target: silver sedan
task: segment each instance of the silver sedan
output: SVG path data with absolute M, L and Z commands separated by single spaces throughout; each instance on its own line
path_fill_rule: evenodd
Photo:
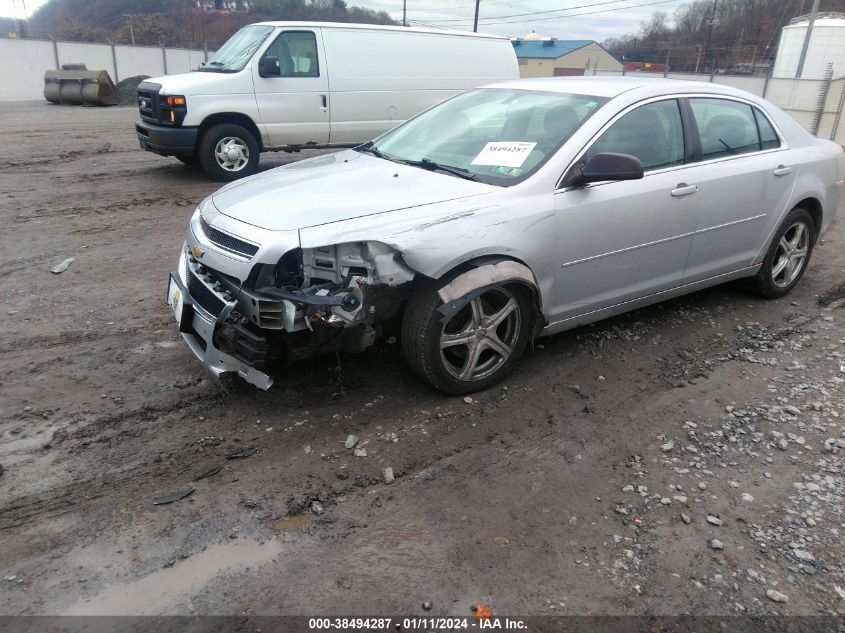
M 439 390 L 458 395 L 484 389 L 505 377 L 533 339 L 743 276 L 760 295 L 774 300 L 787 294 L 801 279 L 816 243 L 832 223 L 845 179 L 843 147 L 813 137 L 773 104 L 745 92 L 707 83 L 627 78 L 556 78 L 502 83 L 460 94 L 360 147 L 287 165 L 227 186 L 203 201 L 192 218 L 177 270 L 171 275 L 168 298 L 188 346 L 215 375 L 234 371 L 256 386 L 270 388 L 274 364 L 332 350 L 360 352 L 382 337 L 398 336 L 412 371 Z

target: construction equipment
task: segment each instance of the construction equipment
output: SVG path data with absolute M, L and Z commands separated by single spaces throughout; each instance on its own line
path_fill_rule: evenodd
M 107 71 L 103 70 L 88 70 L 85 64 L 65 64 L 58 70 L 46 70 L 44 77 L 44 97 L 52 103 L 95 106 L 118 105 L 118 98 L 115 86 Z

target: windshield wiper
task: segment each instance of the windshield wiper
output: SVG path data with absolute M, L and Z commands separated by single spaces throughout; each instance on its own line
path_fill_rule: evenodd
M 376 147 L 375 146 L 373 141 L 370 141 L 353 149 L 362 153 L 367 153 L 382 159 L 389 160 L 393 160 L 387 156 Z
M 442 171 L 467 180 L 480 181 L 477 175 L 464 168 L 446 165 L 438 163 L 427 158 L 423 158 L 419 160 L 396 160 L 407 165 L 414 166 L 433 171 Z
M 730 154 L 735 154 L 735 148 L 732 147 L 726 143 L 723 139 L 719 138 L 718 141 L 727 149 Z

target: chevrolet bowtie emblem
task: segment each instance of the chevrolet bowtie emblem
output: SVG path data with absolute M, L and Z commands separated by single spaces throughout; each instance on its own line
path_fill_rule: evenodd
M 192 253 L 196 259 L 200 259 L 204 255 L 204 251 L 198 246 L 193 246 L 192 251 Z

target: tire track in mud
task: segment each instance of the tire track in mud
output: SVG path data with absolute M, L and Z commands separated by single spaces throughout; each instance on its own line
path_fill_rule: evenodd
M 83 205 L 59 206 L 36 209 L 29 213 L 16 214 L 12 219 L 12 224 L 22 224 L 36 220 L 43 220 L 47 219 L 84 217 L 88 218 L 132 210 L 140 207 L 158 205 L 178 207 L 177 208 L 194 206 L 198 203 L 192 198 L 183 198 L 163 196 L 149 196 L 119 201 L 103 206 Z
M 0 510 L 0 531 L 23 526 L 35 519 L 51 519 L 73 511 L 82 511 L 89 503 L 106 496 L 120 496 L 147 487 L 161 466 L 153 457 L 138 453 L 135 461 L 127 461 L 127 453 L 123 450 L 112 459 L 120 466 L 113 470 L 109 468 L 97 475 L 68 482 L 31 495 L 10 499 Z M 213 404 L 224 398 L 221 394 L 194 393 L 180 398 L 177 402 L 158 405 L 145 405 L 139 408 L 115 414 L 100 416 L 78 428 L 66 428 L 55 431 L 50 442 L 51 449 L 64 448 L 67 458 L 78 456 L 80 448 L 87 448 L 95 444 L 114 443 L 128 436 L 137 436 L 150 428 L 144 424 L 151 420 L 166 419 L 192 408 L 199 400 Z M 170 465 L 168 476 L 178 477 L 196 469 L 195 460 L 181 459 Z M 172 449 L 172 453 L 184 457 L 192 455 L 190 442 Z M 197 454 L 198 458 L 209 459 L 206 455 Z M 101 467 L 105 461 L 101 455 Z
M 85 157 L 95 157 L 105 154 L 117 152 L 122 150 L 116 149 L 112 149 L 112 143 L 106 143 L 98 147 L 90 150 L 73 150 L 49 157 L 41 158 L 36 158 L 31 160 L 5 161 L 0 161 L 0 171 L 8 173 L 14 173 L 20 170 L 44 166 L 52 165 L 70 160 L 76 160 Z
M 0 276 L 4 276 L 39 265 L 52 260 L 53 256 L 44 254 L 36 256 L 5 262 L 0 262 Z

